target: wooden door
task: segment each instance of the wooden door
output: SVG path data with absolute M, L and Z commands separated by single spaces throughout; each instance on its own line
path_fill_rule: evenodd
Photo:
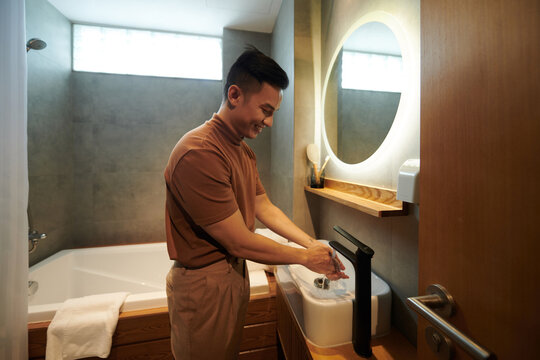
M 419 255 L 419 295 L 423 295 L 428 284 L 441 284 L 453 295 L 457 305 L 457 312 L 449 321 L 457 328 L 496 354 L 498 359 L 540 359 L 540 189 L 540 0 L 535 0 L 421 0 L 421 157 Z M 418 335 L 418 359 L 435 359 L 425 340 L 424 331 L 427 323 L 419 318 Z M 457 359 L 469 359 L 462 351 L 457 351 Z

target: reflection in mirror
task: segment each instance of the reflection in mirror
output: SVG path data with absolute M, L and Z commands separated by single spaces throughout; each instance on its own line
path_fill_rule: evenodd
M 335 155 L 343 162 L 353 164 L 364 161 L 376 151 L 383 141 L 391 127 L 400 101 L 402 82 L 402 69 L 401 52 L 397 39 L 389 27 L 379 22 L 370 22 L 361 26 L 348 37 L 335 60 L 328 78 L 324 103 L 324 120 L 327 139 Z

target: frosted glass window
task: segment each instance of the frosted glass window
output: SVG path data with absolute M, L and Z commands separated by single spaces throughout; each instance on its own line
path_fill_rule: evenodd
M 394 92 L 401 92 L 403 87 L 402 58 L 398 56 L 383 55 L 349 51 L 343 51 L 342 62 L 342 80 L 341 82 L 342 88 L 349 89 Z
M 221 38 L 139 30 L 90 26 L 74 24 L 73 31 L 73 71 L 80 71 L 151 76 L 222 80 L 222 45 Z

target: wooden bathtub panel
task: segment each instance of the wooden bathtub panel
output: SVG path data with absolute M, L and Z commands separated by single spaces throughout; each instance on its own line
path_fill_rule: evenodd
M 162 339 L 168 339 L 170 336 L 170 328 L 167 308 L 152 309 L 122 313 L 119 317 L 118 323 L 112 341 L 112 347 L 120 346 L 128 344 L 151 341 Z M 29 358 L 32 359 L 44 356 L 46 349 L 46 336 L 47 328 L 50 322 L 43 322 L 41 323 L 29 324 Z
M 118 324 L 113 337 L 112 345 L 114 346 L 153 340 L 162 339 L 170 337 L 170 331 L 169 316 L 167 308 L 161 308 L 161 310 L 151 309 L 155 311 L 147 312 L 142 312 L 138 315 L 134 314 L 136 312 L 130 312 L 130 315 L 125 317 L 120 316 Z
M 144 359 L 157 360 L 172 360 L 173 358 L 170 348 L 170 339 L 161 339 L 153 341 L 130 344 L 116 347 L 112 347 L 108 359 L 111 360 L 135 360 L 139 359 L 144 360 Z M 85 360 L 103 360 L 98 357 L 91 357 L 89 358 L 85 358 Z M 42 357 L 33 357 L 32 360 L 45 360 L 45 357 L 41 356 Z
M 45 354 L 46 342 L 46 336 L 47 328 L 50 322 L 42 322 L 38 323 L 33 323 L 28 325 L 28 350 L 30 359 L 39 359 L 44 358 Z
M 174 359 L 170 349 L 170 339 L 161 339 L 153 341 L 125 345 L 116 347 L 112 347 L 109 357 L 106 359 L 113 360 L 170 360 Z M 98 357 L 92 357 L 90 358 L 86 358 L 86 360 L 103 360 Z

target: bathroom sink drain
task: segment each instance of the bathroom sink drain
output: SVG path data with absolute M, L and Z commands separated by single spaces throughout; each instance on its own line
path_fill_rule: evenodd
M 322 278 L 315 278 L 314 281 L 314 285 L 318 288 L 325 289 L 325 290 L 329 289 L 330 284 L 330 280 L 329 279 L 325 277 L 320 277 Z

